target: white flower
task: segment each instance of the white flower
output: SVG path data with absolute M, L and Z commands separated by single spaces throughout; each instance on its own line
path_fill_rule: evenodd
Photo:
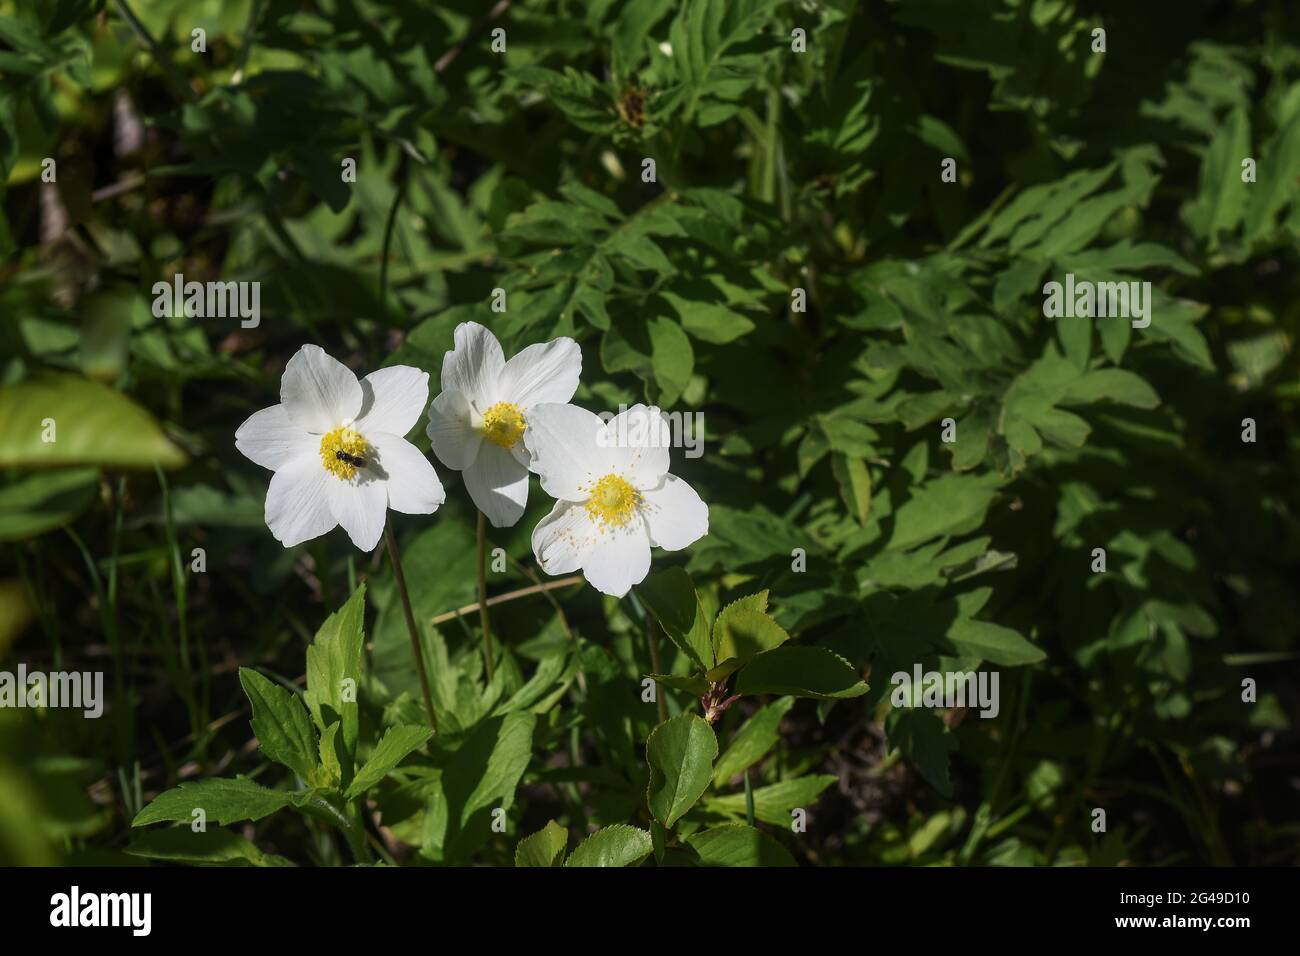
M 433 514 L 446 497 L 432 464 L 403 436 L 418 422 L 428 397 L 428 374 L 406 365 L 381 369 L 358 381 L 353 372 L 315 345 L 305 345 L 290 359 L 281 380 L 281 404 L 261 410 L 246 420 L 236 432 L 236 447 L 253 462 L 274 470 L 265 502 L 265 519 L 273 535 L 288 548 L 342 526 L 358 549 L 373 550 L 382 534 L 388 508 L 407 514 Z
M 577 389 L 581 368 L 581 352 L 576 342 L 566 336 L 544 344 L 530 345 L 506 362 L 498 339 L 484 326 L 471 322 L 456 326 L 453 350 L 443 357 L 442 390 L 430 407 L 427 430 L 434 453 L 444 465 L 463 472 L 465 483 L 473 502 L 495 528 L 513 526 L 523 514 L 527 502 L 529 457 L 522 440 L 531 426 L 531 408 L 540 403 L 567 403 Z
M 688 546 L 708 532 L 708 507 L 686 482 L 670 474 L 667 429 L 661 416 L 642 405 L 632 407 L 606 423 L 590 411 L 570 405 L 541 405 L 534 407 L 524 439 L 544 491 L 558 499 L 554 508 L 537 526 L 532 535 L 533 552 L 544 571 L 552 576 L 580 570 L 597 590 L 620 598 L 649 572 L 652 545 L 674 552 Z

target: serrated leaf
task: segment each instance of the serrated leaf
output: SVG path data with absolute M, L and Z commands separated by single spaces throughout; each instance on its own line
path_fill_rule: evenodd
M 789 640 L 789 634 L 770 616 L 752 607 L 741 606 L 737 603 L 729 606 L 720 613 L 714 626 L 715 656 L 718 664 L 707 672 L 710 681 L 721 682 L 756 655 L 780 646 Z
M 265 854 L 252 842 L 228 830 L 216 829 L 194 832 L 187 825 L 140 832 L 134 835 L 124 852 L 128 855 L 163 861 L 207 865 L 293 866 L 291 861 L 273 854 Z
M 682 714 L 661 724 L 651 732 L 646 745 L 646 757 L 650 770 L 647 798 L 649 809 L 664 826 L 671 828 L 695 803 L 707 787 L 711 778 L 713 761 L 719 752 L 716 737 L 708 722 L 693 714 Z
M 568 839 L 568 830 L 551 819 L 544 828 L 520 841 L 516 848 L 515 867 L 554 867 L 563 865 Z
M 650 575 L 636 587 L 636 594 L 658 621 L 663 631 L 691 660 L 702 672 L 712 666 L 714 661 L 709 627 L 690 576 L 681 568 L 673 567 Z
M 857 697 L 867 692 L 868 688 L 846 659 L 825 648 L 810 646 L 786 645 L 757 655 L 739 671 L 734 687 L 734 693 L 743 695 L 766 694 L 790 695 L 818 699 L 833 699 Z
M 391 727 L 386 731 L 364 764 L 358 769 L 346 793 L 349 799 L 356 798 L 381 781 L 409 754 L 423 746 L 432 737 L 432 729 L 425 727 L 403 725 Z
M 637 865 L 653 851 L 651 836 L 647 831 L 623 824 L 616 824 L 602 828 L 582 842 L 564 864 L 567 867 L 623 867 Z
M 239 680 L 252 708 L 252 728 L 261 749 L 269 758 L 291 769 L 304 781 L 310 780 L 318 762 L 318 744 L 307 709 L 298 697 L 251 668 L 239 668 Z
M 214 778 L 179 784 L 177 788 L 162 793 L 140 811 L 132 821 L 133 827 L 159 822 L 178 822 L 191 823 L 194 809 L 202 809 L 208 822 L 222 825 L 245 820 L 255 821 L 294 803 L 294 794 L 269 789 L 243 777 L 231 779 Z
M 340 609 L 329 616 L 319 629 L 313 642 L 307 649 L 307 686 L 303 697 L 319 730 L 323 733 L 330 724 L 340 722 L 338 745 L 343 784 L 350 782 L 355 763 L 358 729 L 358 708 L 357 699 L 361 675 L 361 653 L 364 640 L 363 628 L 365 601 L 365 586 L 364 582 Z

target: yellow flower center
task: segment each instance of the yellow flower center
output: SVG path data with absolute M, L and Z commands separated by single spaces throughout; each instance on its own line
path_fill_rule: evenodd
M 628 523 L 641 502 L 641 495 L 623 477 L 610 472 L 598 480 L 591 488 L 585 507 L 592 521 L 601 526 L 602 531 L 607 527 L 621 527 Z
M 350 481 L 355 477 L 358 468 L 364 468 L 369 466 L 370 447 L 361 434 L 349 426 L 340 426 L 323 436 L 320 446 L 320 455 L 324 468 L 340 480 Z
M 518 442 L 527 426 L 521 411 L 515 404 L 508 402 L 497 402 L 484 413 L 482 425 L 484 438 L 505 449 L 510 449 Z

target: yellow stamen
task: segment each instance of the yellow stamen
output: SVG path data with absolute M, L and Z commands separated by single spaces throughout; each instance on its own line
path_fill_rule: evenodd
M 340 480 L 350 481 L 355 477 L 357 470 L 357 461 L 366 461 L 371 449 L 361 434 L 349 426 L 340 426 L 323 436 L 320 446 L 320 455 L 324 468 Z
M 484 438 L 505 449 L 510 449 L 518 442 L 527 426 L 521 411 L 515 404 L 507 402 L 497 402 L 484 413 L 482 425 Z
M 591 519 L 604 531 L 606 527 L 620 528 L 629 522 L 641 503 L 641 495 L 630 483 L 617 474 L 609 473 L 598 480 L 591 488 L 585 507 Z

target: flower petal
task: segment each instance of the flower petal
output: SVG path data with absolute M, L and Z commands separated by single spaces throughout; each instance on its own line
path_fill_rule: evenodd
M 387 487 L 388 507 L 405 514 L 432 514 L 445 500 L 445 491 L 433 466 L 415 445 L 394 434 L 373 431 L 367 438 L 377 452 L 375 466 L 384 474 Z
M 503 400 L 512 402 L 524 410 L 541 403 L 566 403 L 571 400 L 578 387 L 582 364 L 581 350 L 576 341 L 567 337 L 560 337 L 550 342 L 531 345 L 520 351 L 505 364 L 500 381 Z
M 441 392 L 434 400 L 429 409 L 426 432 L 430 439 L 433 452 L 444 465 L 454 470 L 463 471 L 475 461 L 483 441 L 481 432 L 473 427 L 472 414 L 467 398 L 462 392 L 452 389 Z
M 642 403 L 625 410 L 607 423 L 603 441 L 617 469 L 640 491 L 658 486 L 669 469 L 669 447 L 671 443 L 671 429 L 667 420 L 657 408 L 649 408 Z
M 337 524 L 328 502 L 326 483 L 336 481 L 322 466 L 318 455 L 305 455 L 293 459 L 275 472 L 270 481 L 265 502 L 265 520 L 274 537 L 287 548 L 317 537 L 333 529 Z
M 550 513 L 540 521 L 533 531 L 531 538 L 534 556 L 545 573 L 552 575 L 571 573 L 581 568 L 599 538 L 599 530 L 591 520 L 584 505 L 561 500 L 556 502 Z
M 683 549 L 708 533 L 708 507 L 690 485 L 669 473 L 657 488 L 643 491 L 641 512 L 648 526 L 650 544 L 671 551 Z
M 345 366 L 314 345 L 304 345 L 289 361 L 281 380 L 281 399 L 291 420 L 310 432 L 322 435 L 360 413 L 362 402 L 362 389 L 354 374 Z
M 236 448 L 254 463 L 273 470 L 283 467 L 293 459 L 314 452 L 319 446 L 319 438 L 311 435 L 304 429 L 291 421 L 283 405 L 275 405 L 254 413 L 238 428 L 235 438 Z
M 540 404 L 530 409 L 523 441 L 531 455 L 530 469 L 539 475 L 543 489 L 554 498 L 571 501 L 582 501 L 587 498 L 592 483 L 611 470 L 611 449 L 601 448 L 598 442 L 605 429 L 601 419 L 594 414 L 577 406 L 557 404 Z
M 517 523 L 525 509 L 528 492 L 528 471 L 506 450 L 489 442 L 484 442 L 473 464 L 462 472 L 465 484 L 475 505 L 482 511 L 494 528 L 510 527 Z
M 343 527 L 356 547 L 363 551 L 370 551 L 375 548 L 384 529 L 388 499 L 387 482 L 381 478 L 359 473 L 353 480 L 340 480 L 330 475 L 326 483 L 327 495 L 330 509 L 338 523 Z
M 619 528 L 606 528 L 598 538 L 596 545 L 588 554 L 583 564 L 583 573 L 589 583 L 600 592 L 621 598 L 635 585 L 640 583 L 647 575 L 651 564 L 650 543 L 644 522 L 638 518 Z
M 454 349 L 444 355 L 441 380 L 443 391 L 456 390 L 464 395 L 480 414 L 499 399 L 499 381 L 505 365 L 503 351 L 496 337 L 486 328 L 478 323 L 468 322 L 459 324 L 454 331 Z
M 383 432 L 404 437 L 418 422 L 428 402 L 428 373 L 409 366 L 392 366 L 371 373 L 361 380 L 363 398 L 361 410 L 356 422 L 356 429 L 365 435 L 372 431 Z

